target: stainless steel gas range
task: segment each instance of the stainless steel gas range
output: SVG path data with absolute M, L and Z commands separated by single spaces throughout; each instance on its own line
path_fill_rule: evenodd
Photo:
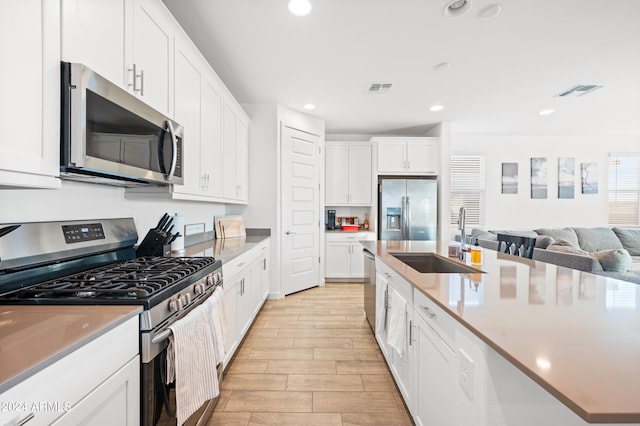
M 0 304 L 119 305 L 140 305 L 143 309 L 140 319 L 141 383 L 141 425 L 175 424 L 171 385 L 165 385 L 165 357 L 170 331 L 169 326 L 185 316 L 188 312 L 211 296 L 217 287 L 222 285 L 222 262 L 211 257 L 136 257 L 134 246 L 138 238 L 133 218 L 5 224 L 0 225 Z M 212 399 L 187 422 L 196 424 L 210 415 L 215 403 Z

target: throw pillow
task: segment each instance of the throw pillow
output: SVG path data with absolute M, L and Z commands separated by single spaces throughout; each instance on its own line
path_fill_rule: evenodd
M 578 238 L 575 232 L 572 228 L 559 228 L 555 229 L 543 228 L 533 230 L 540 235 L 550 236 L 555 240 L 563 240 L 567 242 L 576 247 L 580 247 L 579 243 Z
M 622 244 L 623 247 L 628 251 L 631 256 L 640 256 L 640 229 L 631 229 L 613 228 L 614 233 L 615 233 Z
M 623 245 L 622 244 L 612 229 L 604 227 L 596 227 L 592 228 L 573 228 L 578 238 L 580 248 L 587 251 L 592 252 L 615 249 L 622 249 Z
M 583 255 L 589 256 L 592 254 L 586 251 L 585 251 L 565 240 L 557 239 L 547 246 L 546 250 L 553 251 Z
M 624 272 L 630 270 L 632 267 L 632 259 L 627 250 L 623 249 L 611 249 L 613 250 L 608 250 L 593 252 L 592 255 L 598 260 L 605 271 L 618 272 Z
M 471 239 L 472 241 L 476 239 L 486 240 L 497 241 L 497 235 L 493 233 L 476 228 L 473 228 L 471 232 Z

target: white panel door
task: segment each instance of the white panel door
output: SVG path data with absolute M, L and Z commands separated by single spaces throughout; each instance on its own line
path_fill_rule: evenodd
M 282 230 L 283 234 L 282 249 L 282 286 L 286 294 L 297 292 L 320 284 L 319 263 L 320 248 L 319 233 L 319 136 L 288 127 L 282 124 L 282 150 Z
M 201 103 L 201 148 L 202 158 L 200 159 L 203 182 L 203 185 L 208 195 L 219 197 L 223 196 L 222 149 L 222 97 L 219 93 L 217 87 L 209 81 L 204 81 L 202 86 Z
M 380 141 L 377 143 L 378 161 L 377 159 L 378 167 L 378 172 L 405 172 L 406 168 L 406 146 L 405 142 L 401 140 L 397 141 Z

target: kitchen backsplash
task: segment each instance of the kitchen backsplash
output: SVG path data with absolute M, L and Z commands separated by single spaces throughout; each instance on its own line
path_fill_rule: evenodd
M 108 218 L 133 217 L 141 240 L 149 229 L 155 226 L 164 212 L 172 214 L 177 212 L 185 216 L 185 224 L 198 223 L 205 223 L 206 231 L 213 231 L 213 217 L 227 214 L 225 205 L 184 201 L 125 199 L 124 188 L 67 181 L 63 181 L 61 190 L 0 190 L 0 223 Z

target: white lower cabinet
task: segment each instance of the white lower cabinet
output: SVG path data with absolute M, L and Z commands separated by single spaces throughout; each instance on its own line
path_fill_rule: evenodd
M 415 349 L 413 367 L 415 380 L 414 394 L 415 402 L 413 416 L 416 425 L 420 426 L 435 425 L 444 426 L 456 424 L 456 407 L 455 403 L 456 381 L 456 356 L 455 351 L 447 342 L 447 338 L 443 337 L 444 332 L 438 327 L 437 320 L 442 319 L 440 313 L 431 306 L 424 295 L 414 289 L 414 320 L 412 333 L 415 337 L 413 345 Z
M 386 315 L 385 328 L 376 337 L 386 345 L 382 351 L 389 367 L 407 407 L 412 411 L 414 397 L 413 387 L 414 379 L 412 370 L 415 348 L 415 342 L 412 329 L 413 319 L 413 294 L 412 285 L 384 264 L 376 261 L 377 274 L 381 284 L 386 281 L 386 312 L 380 312 L 376 311 L 376 315 Z M 402 321 L 396 326 L 392 320 L 392 309 L 393 303 L 404 302 L 404 309 Z M 394 332 L 404 334 L 404 345 L 400 352 L 388 343 L 389 335 Z M 400 327 L 393 331 L 392 327 Z
M 95 425 L 138 425 L 140 421 L 140 387 L 139 330 L 139 317 L 135 316 L 28 378 L 2 394 L 0 399 L 6 403 L 18 404 L 12 410 L 0 409 L 0 424 L 16 425 L 20 424 L 47 425 L 51 424 L 60 425 L 80 424 Z
M 345 233 L 326 233 L 325 260 L 325 278 L 338 279 L 364 279 L 364 258 L 362 245 L 358 242 L 363 240 L 370 241 L 375 240 L 375 233 L 371 232 Z
M 227 326 L 227 330 L 225 342 L 225 367 L 227 366 L 238 346 L 246 334 L 267 296 L 269 291 L 268 287 L 270 280 L 268 276 L 269 270 L 270 239 L 266 238 L 258 246 L 226 263 L 223 263 L 224 297 L 224 304 Z

